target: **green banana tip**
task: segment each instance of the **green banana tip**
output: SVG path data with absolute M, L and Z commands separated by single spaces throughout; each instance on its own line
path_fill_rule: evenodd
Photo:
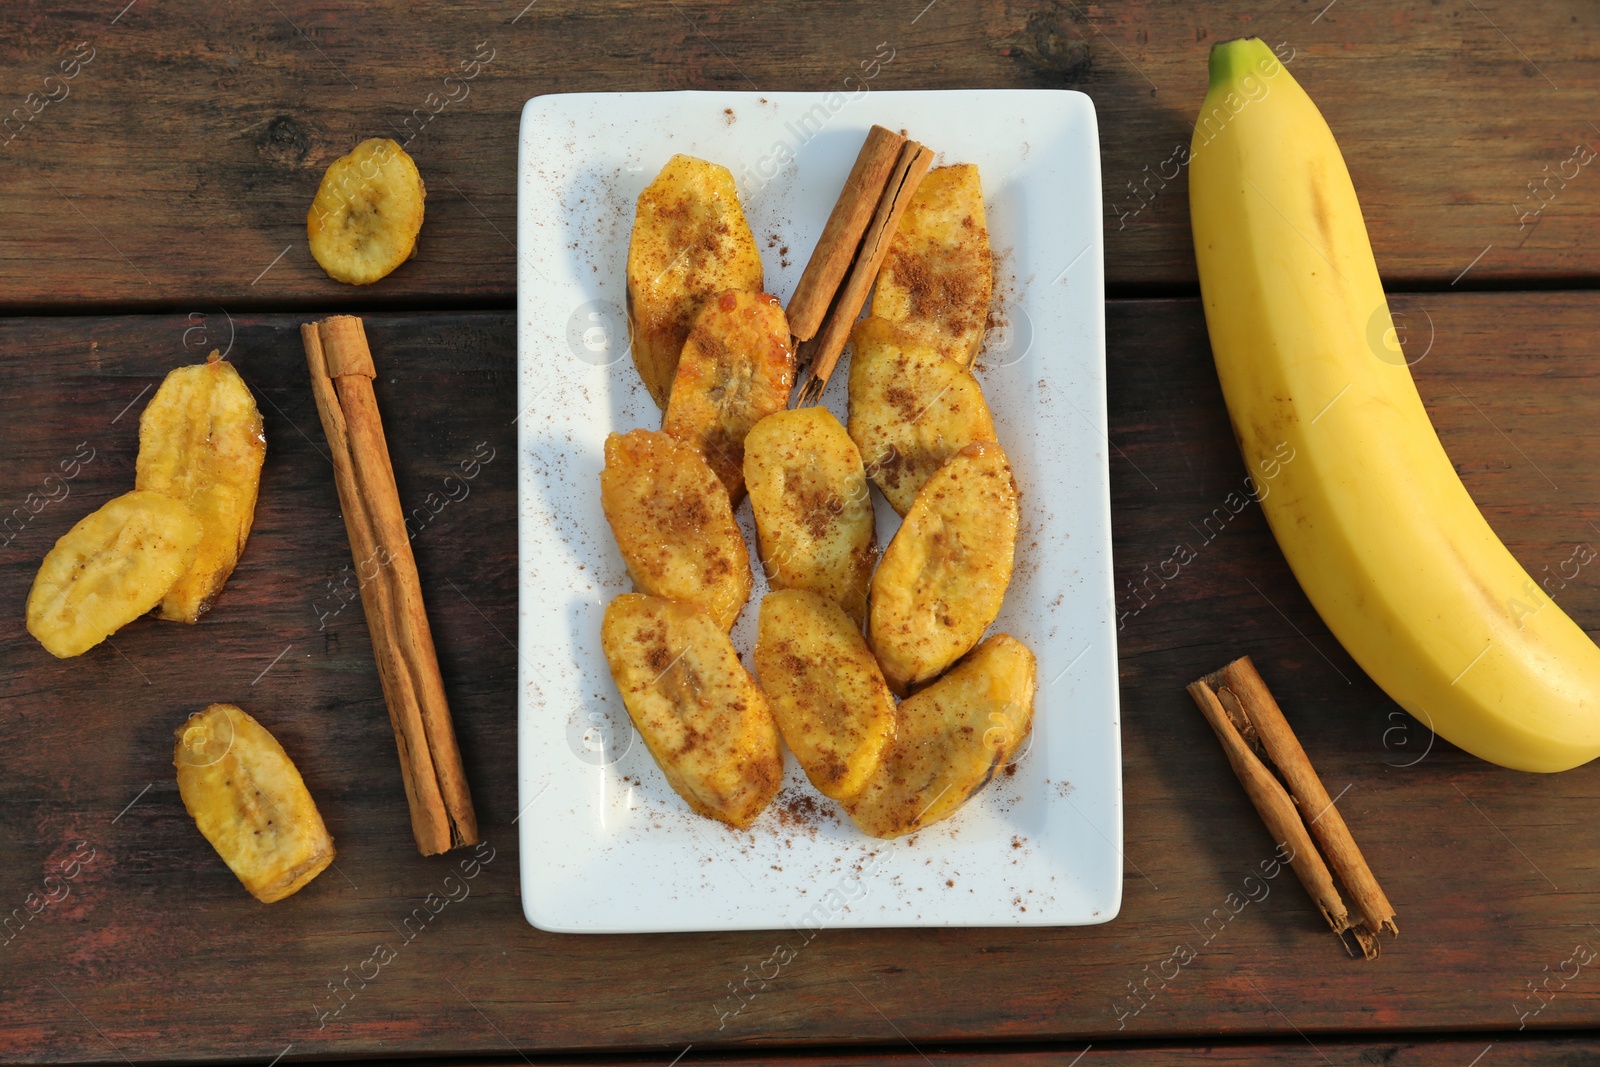
M 1212 86 L 1234 82 L 1249 73 L 1263 60 L 1275 63 L 1276 57 L 1268 46 L 1258 37 L 1251 36 L 1219 42 L 1212 46 L 1209 57 L 1209 77 Z

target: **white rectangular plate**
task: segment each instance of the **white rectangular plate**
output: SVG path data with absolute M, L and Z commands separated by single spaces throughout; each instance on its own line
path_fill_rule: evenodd
M 1096 119 L 1089 97 L 1070 91 L 872 92 L 856 81 L 857 94 L 685 92 L 552 95 L 531 99 L 523 112 L 518 184 L 519 448 L 519 758 L 522 897 L 528 921 L 545 931 L 614 933 L 824 927 L 1071 925 L 1109 921 L 1120 907 L 1122 819 L 1119 719 L 1108 492 L 1100 177 Z M 631 586 L 598 501 L 606 434 L 660 423 L 629 357 L 624 313 L 626 256 L 637 196 L 674 153 L 690 153 L 730 168 L 763 256 L 767 290 L 787 302 L 870 125 L 903 128 L 938 151 L 938 162 L 979 164 L 996 264 L 995 316 L 977 370 L 1023 495 L 1015 573 L 995 629 L 1016 635 L 1038 654 L 1039 686 L 1032 736 L 1021 758 L 950 819 L 896 843 L 867 838 L 809 784 L 787 753 L 784 791 L 747 833 L 695 815 L 671 789 L 629 722 L 599 646 L 604 605 Z M 763 583 L 757 566 L 756 591 L 732 636 L 747 665 Z M 823 401 L 843 419 L 846 375 L 842 364 Z M 899 519 L 879 501 L 879 545 L 887 545 Z M 755 555 L 748 501 L 739 516 Z

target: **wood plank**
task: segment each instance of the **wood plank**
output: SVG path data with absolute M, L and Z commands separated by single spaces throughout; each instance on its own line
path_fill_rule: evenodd
M 0 208 L 0 307 L 197 309 L 300 306 L 413 307 L 416 300 L 507 302 L 514 292 L 516 118 L 525 99 L 549 92 L 683 89 L 834 90 L 883 47 L 894 56 L 868 85 L 875 89 L 1033 87 L 1082 89 L 1100 113 L 1108 281 L 1123 290 L 1195 284 L 1182 156 L 1206 85 L 1206 53 L 1215 40 L 1259 34 L 1280 48 L 1339 136 L 1364 203 L 1380 267 L 1392 287 L 1444 286 L 1470 266 L 1461 286 L 1600 275 L 1600 248 L 1590 239 L 1600 214 L 1600 180 L 1571 160 L 1576 145 L 1600 145 L 1589 106 L 1600 87 L 1600 13 L 1583 0 L 1518 7 L 1506 4 L 1256 2 L 1083 4 L 1023 0 L 893 5 L 785 1 L 753 9 L 624 0 L 599 8 L 558 0 L 529 5 L 365 5 L 357 13 L 325 0 L 235 6 L 179 0 L 167 3 L 13 4 L 0 13 L 0 83 L 27 120 L 0 129 L 0 164 L 9 194 Z M 365 136 L 408 139 L 431 191 L 418 258 L 375 287 L 355 289 L 328 280 L 307 252 L 304 215 L 326 165 Z M 75 55 L 93 57 L 69 82 L 44 80 Z
M 1210 1044 L 1130 1043 L 1081 1043 L 1044 1048 L 1030 1047 L 1002 1050 L 941 1050 L 934 1047 L 900 1052 L 853 1050 L 849 1054 L 765 1053 L 759 1057 L 724 1055 L 700 1057 L 691 1051 L 678 1062 L 686 1066 L 709 1062 L 725 1067 L 778 1064 L 788 1067 L 816 1067 L 847 1063 L 869 1067 L 917 1067 L 926 1063 L 941 1067 L 1096 1067 L 1125 1064 L 1176 1065 L 1266 1065 L 1272 1067 L 1324 1067 L 1329 1063 L 1383 1064 L 1392 1067 L 1468 1067 L 1476 1062 L 1488 1066 L 1589 1064 L 1600 1051 L 1600 1040 L 1584 1037 L 1546 1037 L 1515 1039 L 1502 1034 L 1480 1039 L 1423 1037 L 1400 1040 L 1353 1040 L 1334 1037 L 1295 1037 L 1287 1041 Z M 671 1050 L 654 1056 L 571 1060 L 537 1058 L 538 1064 L 592 1064 L 596 1067 L 657 1067 L 671 1059 Z M 421 1060 L 414 1067 L 511 1067 L 531 1061 L 518 1058 L 478 1059 Z
M 1405 1030 L 1539 1030 L 1600 1024 L 1600 981 L 1551 979 L 1578 944 L 1596 947 L 1599 764 L 1551 777 L 1505 772 L 1427 738 L 1357 671 L 1307 606 L 1253 505 L 1202 546 L 1196 526 L 1243 483 L 1194 300 L 1110 303 L 1113 504 L 1119 601 L 1181 541 L 1193 541 L 1198 559 L 1126 622 L 1120 634 L 1127 806 L 1125 906 L 1115 922 L 1091 928 L 823 931 L 735 1017 L 717 1009 L 783 934 L 558 937 L 522 920 L 516 871 L 514 338 L 510 313 L 369 316 L 378 385 L 402 495 L 415 508 L 471 456 L 493 450 L 464 497 L 431 515 L 413 542 L 489 853 L 476 879 L 445 882 L 460 858 L 416 855 L 364 622 L 333 593 L 350 558 L 291 314 L 234 316 L 231 355 L 262 401 L 270 445 L 255 533 L 216 610 L 196 628 L 141 620 L 79 660 L 53 661 L 23 630 L 20 609 L 41 555 L 80 515 L 131 485 L 137 413 L 166 369 L 229 339 L 227 320 L 171 316 L 13 319 L 1 337 L 0 522 L 85 442 L 95 458 L 0 551 L 0 748 L 0 917 L 25 903 L 80 840 L 95 851 L 64 898 L 0 936 L 0 1056 L 29 1062 L 188 1057 L 358 1056 L 661 1049 L 916 1042 L 1162 1040 Z M 1600 474 L 1593 466 L 1600 411 L 1591 333 L 1600 293 L 1397 296 L 1410 321 L 1433 320 L 1434 342 L 1416 372 L 1448 449 L 1497 528 L 1534 572 L 1600 539 Z M 1345 957 L 1298 887 L 1283 880 L 1235 914 L 1227 901 L 1272 846 L 1181 686 L 1234 655 L 1253 655 L 1334 793 L 1397 909 L 1403 934 L 1374 965 Z M 233 700 L 262 718 L 298 759 L 340 849 L 338 867 L 280 905 L 254 903 L 197 835 L 178 798 L 170 765 L 171 730 L 190 712 L 214 700 Z M 1590 567 L 1557 596 L 1583 626 L 1600 629 L 1600 588 Z M 454 884 L 470 890 L 407 937 L 401 923 Z M 358 976 L 380 942 L 397 956 L 363 987 Z M 1180 944 L 1197 955 L 1174 975 L 1163 964 Z

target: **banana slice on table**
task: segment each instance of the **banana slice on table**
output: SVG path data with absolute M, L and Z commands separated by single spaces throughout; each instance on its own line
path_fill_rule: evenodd
M 204 531 L 203 524 L 183 502 L 150 490 L 135 490 L 110 501 L 74 525 L 46 555 L 35 578 L 26 606 L 27 628 L 51 654 L 61 659 L 80 655 L 123 626 L 154 608 L 191 566 Z
M 251 529 L 266 446 L 262 418 L 250 391 L 233 366 L 213 353 L 208 363 L 179 367 L 170 372 L 141 416 L 139 453 L 136 463 L 136 488 L 157 491 L 185 502 L 205 529 L 192 564 L 160 602 L 160 618 L 194 623 L 208 609 L 237 564 Z
M 879 838 L 899 838 L 950 816 L 1012 760 L 1031 728 L 1036 681 L 1036 658 L 1024 644 L 1007 634 L 998 634 L 985 641 L 938 680 L 900 704 L 896 710 L 896 734 L 871 778 L 846 807 L 854 823 L 865 832 Z
M 175 731 L 174 761 L 181 799 L 197 826 L 250 893 L 268 904 L 297 892 L 330 864 L 335 856 L 333 842 L 297 768 L 271 733 L 243 710 L 231 704 L 213 704 L 191 717 Z
M 414 162 L 394 139 L 372 137 L 329 166 L 306 218 L 311 253 L 332 279 L 362 286 L 380 280 L 415 254 L 417 236 L 423 223 L 425 186 Z

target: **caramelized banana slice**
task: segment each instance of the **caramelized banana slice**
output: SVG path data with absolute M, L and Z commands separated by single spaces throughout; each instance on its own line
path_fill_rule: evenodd
M 662 426 L 663 430 L 698 447 L 726 487 L 730 500 L 736 503 L 744 493 L 742 466 L 746 433 L 762 418 L 786 407 L 793 382 L 794 362 L 784 310 L 774 297 L 761 292 L 727 291 L 703 303 L 682 349 Z
M 136 488 L 153 490 L 183 501 L 205 528 L 192 565 L 162 599 L 159 615 L 165 619 L 194 623 L 209 607 L 231 574 L 243 550 L 251 528 L 266 446 L 261 415 L 249 390 L 233 366 L 213 354 L 206 364 L 179 367 L 170 372 L 141 416 Z
M 333 842 L 299 772 L 276 739 L 252 717 L 232 704 L 212 704 L 177 728 L 174 758 L 181 798 L 196 825 L 248 891 L 259 900 L 268 904 L 291 895 L 306 885 L 331 863 L 335 854 Z
M 858 624 L 863 621 L 876 551 L 873 508 L 859 451 L 837 419 L 822 406 L 776 412 L 761 420 L 746 437 L 744 465 L 766 575 L 772 588 L 808 589 L 836 601 Z
M 778 733 L 761 691 L 743 666 L 727 634 L 707 615 L 684 603 L 636 594 L 624 594 L 607 606 L 602 629 L 602 645 L 612 674 L 632 720 L 671 785 L 695 812 L 742 829 L 748 827 L 770 802 L 782 782 L 782 762 Z
M 631 329 L 633 358 L 645 385 L 658 406 L 666 409 L 681 350 L 700 306 L 713 295 L 730 290 L 762 290 L 763 276 L 759 251 L 739 203 L 733 176 L 725 167 L 681 153 L 674 156 L 639 197 L 627 264 L 627 307 Z
M 853 349 L 849 374 L 849 431 L 864 458 L 868 475 L 899 514 L 905 515 L 926 480 L 960 449 L 976 441 L 996 439 L 992 418 L 977 380 L 961 366 L 885 320 L 875 317 L 858 322 L 852 333 Z
M 932 169 L 918 186 L 899 223 L 875 284 L 872 300 L 873 315 L 901 324 L 910 336 L 966 369 L 981 349 L 992 295 L 993 265 L 978 167 L 970 163 Z
M 759 681 L 784 740 L 818 790 L 830 798 L 846 802 L 858 792 L 877 767 L 883 750 L 894 734 L 894 702 L 876 662 L 857 626 L 833 601 L 802 589 L 772 591 L 761 600 L 758 637 L 753 656 Z
M 899 694 L 936 676 L 975 645 L 997 616 L 1012 573 L 1014 548 L 1019 518 L 1017 490 L 1008 459 L 998 443 L 985 442 L 968 445 L 927 481 L 873 575 L 869 636 L 890 687 Z
M 983 642 L 944 676 L 897 706 L 895 738 L 885 751 L 878 768 L 855 799 L 846 805 L 852 820 L 866 833 L 882 838 L 902 837 L 948 817 L 988 782 L 995 772 L 1010 762 L 1032 726 L 1036 662 L 1030 650 L 1010 635 L 998 634 Z
M 379 281 L 416 253 L 416 240 L 424 218 L 425 187 L 413 160 L 394 139 L 371 138 L 329 165 L 306 218 L 311 253 L 330 278 L 358 286 Z
M 750 594 L 752 579 L 748 550 L 736 522 L 723 485 L 695 448 L 663 432 L 636 429 L 624 435 L 609 434 L 605 448 L 606 465 L 601 474 L 601 503 L 636 588 L 643 593 L 683 601 L 707 611 L 725 631 L 731 628 Z
M 58 659 L 80 655 L 126 624 L 153 609 L 193 563 L 204 526 L 184 503 L 156 492 L 136 490 L 113 499 L 77 523 L 57 541 L 40 566 L 26 606 L 27 629 Z

